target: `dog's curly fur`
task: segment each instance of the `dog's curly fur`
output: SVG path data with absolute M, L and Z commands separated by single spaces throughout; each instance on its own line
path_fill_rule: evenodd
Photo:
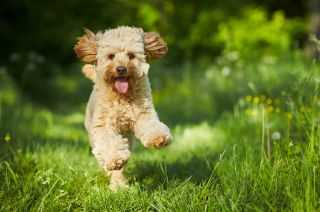
M 94 87 L 87 105 L 85 120 L 85 127 L 88 133 L 93 153 L 106 172 L 111 175 L 110 182 L 111 189 L 115 190 L 120 187 L 126 186 L 126 182 L 123 171 L 123 167 L 127 162 L 131 154 L 130 143 L 133 134 L 141 141 L 144 146 L 152 148 L 160 148 L 165 146 L 171 142 L 172 138 L 169 128 L 160 121 L 153 105 L 150 84 L 147 76 L 149 65 L 146 61 L 163 57 L 167 52 L 167 47 L 165 43 L 158 33 L 152 32 L 144 32 L 141 28 L 125 27 L 117 27 L 119 28 L 108 30 L 94 34 L 89 30 L 85 29 L 85 35 L 79 38 L 77 43 L 74 48 L 77 55 L 81 60 L 87 63 L 92 63 L 84 66 L 83 71 L 86 76 L 94 82 Z M 121 66 L 126 68 L 127 72 L 123 75 L 118 75 L 117 68 Z

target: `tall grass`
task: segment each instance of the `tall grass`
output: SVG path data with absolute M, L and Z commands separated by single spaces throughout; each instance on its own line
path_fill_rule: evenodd
M 156 105 L 160 112 L 160 117 L 171 123 L 175 142 L 164 150 L 148 150 L 142 147 L 137 140 L 135 151 L 126 168 L 126 172 L 130 185 L 129 189 L 113 193 L 107 187 L 108 180 L 92 155 L 83 126 L 83 106 L 76 110 L 67 113 L 47 108 L 24 99 L 5 73 L 1 73 L 0 112 L 0 211 L 79 210 L 137 211 L 142 210 L 178 211 L 213 210 L 278 210 L 315 211 L 320 208 L 320 162 L 319 149 L 320 143 L 319 114 L 320 107 L 319 82 L 319 66 L 292 59 L 277 62 L 263 61 L 245 65 L 230 63 L 208 67 L 202 74 L 189 72 L 176 77 L 180 80 L 169 79 L 157 85 L 157 79 L 153 80 Z

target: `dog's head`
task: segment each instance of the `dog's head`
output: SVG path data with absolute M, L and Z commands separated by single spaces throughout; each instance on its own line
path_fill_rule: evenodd
M 149 65 L 146 61 L 163 57 L 167 52 L 167 47 L 165 43 L 158 33 L 152 32 L 143 32 L 142 28 L 120 27 L 115 29 L 107 30 L 103 33 L 99 32 L 96 35 L 86 28 L 85 35 L 79 38 L 77 43 L 74 48 L 77 55 L 82 61 L 89 63 L 93 63 L 96 67 L 97 80 L 102 80 L 112 85 L 115 90 L 119 93 L 126 93 L 138 78 L 140 78 L 148 73 Z

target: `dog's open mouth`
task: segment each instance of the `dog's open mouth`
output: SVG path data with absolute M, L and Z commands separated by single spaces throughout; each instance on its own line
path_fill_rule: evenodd
M 127 77 L 117 77 L 115 80 L 115 87 L 119 93 L 123 94 L 127 92 L 129 88 L 129 78 Z

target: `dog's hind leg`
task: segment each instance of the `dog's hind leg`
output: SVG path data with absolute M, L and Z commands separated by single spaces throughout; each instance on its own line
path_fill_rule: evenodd
M 108 171 L 108 173 L 110 176 L 110 182 L 109 187 L 112 191 L 116 191 L 121 188 L 127 188 L 128 186 L 127 181 L 124 174 L 124 168 L 119 169 L 121 170 L 116 170 Z

